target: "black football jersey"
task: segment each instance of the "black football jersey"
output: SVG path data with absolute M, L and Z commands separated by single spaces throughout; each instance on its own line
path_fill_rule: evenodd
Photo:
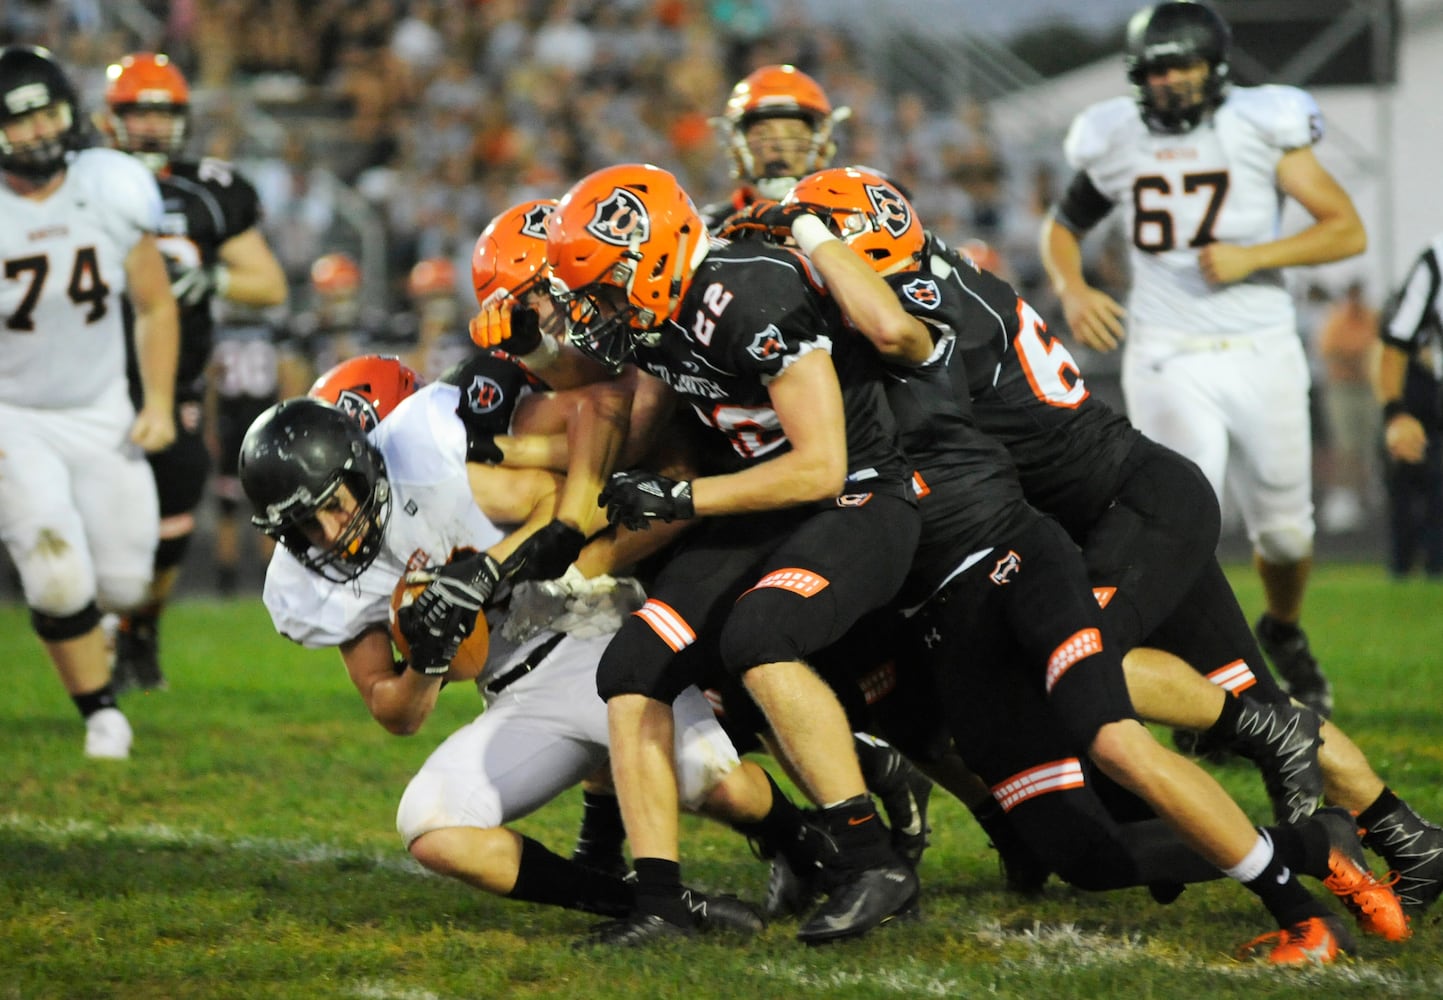
M 261 212 L 256 190 L 228 163 L 207 157 L 198 161 L 173 161 L 167 174 L 156 177 L 165 209 L 156 242 L 173 275 L 195 267 L 210 267 L 218 262 L 221 245 L 259 223 Z M 208 295 L 192 306 L 181 305 L 179 316 L 181 338 L 176 385 L 177 401 L 198 399 L 203 395 L 205 373 L 209 363 L 213 341 L 212 296 Z M 129 373 L 133 399 L 139 402 L 141 389 L 133 349 L 129 359 Z M 133 330 L 133 313 L 127 300 L 125 307 L 127 331 Z
M 1050 337 L 1040 317 L 1004 280 L 985 272 L 932 236 L 926 245 L 921 269 L 887 277 L 907 312 L 954 333 L 958 365 L 948 365 L 954 379 L 965 379 L 977 427 L 1004 445 L 1014 461 L 1025 495 L 1034 506 L 1068 524 L 1091 521 L 1114 497 L 1121 467 L 1139 434 L 1124 417 L 1091 395 L 1073 357 L 1059 341 Z
M 442 375 L 440 381 L 457 386 L 461 391 L 456 413 L 467 430 L 467 461 L 486 462 L 494 453 L 493 440 L 495 436 L 509 434 L 516 407 L 520 400 L 529 393 L 550 391 L 550 387 L 509 355 L 497 352 L 483 352 L 455 365 Z
M 783 454 L 790 446 L 771 403 L 767 385 L 792 362 L 811 350 L 828 350 L 837 370 L 846 411 L 849 481 L 870 490 L 885 483 L 904 485 L 910 470 L 896 444 L 894 422 L 883 391 L 880 365 L 869 344 L 843 328 L 838 311 L 803 258 L 794 252 L 754 241 L 714 241 L 672 318 L 647 345 L 637 347 L 633 360 L 640 368 L 665 382 L 690 404 L 701 421 L 726 439 L 732 450 L 725 467 L 705 469 L 712 473 L 727 472 Z

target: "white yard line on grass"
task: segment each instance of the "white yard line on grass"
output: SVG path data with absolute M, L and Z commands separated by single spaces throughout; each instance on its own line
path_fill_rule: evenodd
M 244 837 L 229 839 L 199 831 L 179 829 L 165 824 L 146 823 L 117 826 L 107 826 L 91 821 L 74 819 L 57 821 L 12 812 L 0 814 L 0 829 L 12 830 L 56 844 L 120 840 L 151 847 L 189 847 L 247 852 L 301 864 L 344 862 L 364 862 L 379 869 L 436 878 L 398 848 L 397 853 L 365 852 L 343 849 L 331 844 L 273 838 Z

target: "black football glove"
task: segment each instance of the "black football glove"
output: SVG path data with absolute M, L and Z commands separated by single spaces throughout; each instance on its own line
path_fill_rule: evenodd
M 773 242 L 784 243 L 792 239 L 792 224 L 798 218 L 805 215 L 813 215 L 819 218 L 831 228 L 831 210 L 824 206 L 800 202 L 777 202 L 765 200 L 758 200 L 734 215 L 724 223 L 719 234 L 722 238 L 733 239 L 748 237 L 766 239 Z
M 500 566 L 493 557 L 483 553 L 454 561 L 444 566 L 423 571 L 415 578 L 429 580 L 428 585 L 410 604 L 399 609 L 397 616 L 399 627 L 409 643 L 411 668 L 428 675 L 445 674 L 464 640 L 474 631 L 476 619 L 495 588 L 500 576 Z
M 674 480 L 657 474 L 639 470 L 613 473 L 598 499 L 598 505 L 606 508 L 609 523 L 622 525 L 633 530 L 644 530 L 654 520 L 670 521 L 695 517 L 690 481 Z
M 561 577 L 580 553 L 586 542 L 586 536 L 579 530 L 559 520 L 553 520 L 526 539 L 502 565 L 500 575 L 514 585 L 529 580 L 549 580 Z

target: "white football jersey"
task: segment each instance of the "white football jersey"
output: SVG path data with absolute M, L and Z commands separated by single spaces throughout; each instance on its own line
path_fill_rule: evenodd
M 0 258 L 4 264 L 0 291 L 0 401 L 33 408 L 67 408 L 92 404 L 105 387 L 125 378 L 125 338 L 120 298 L 126 287 L 125 259 L 144 234 L 157 231 L 162 215 L 162 202 L 156 182 L 149 170 L 133 157 L 111 149 L 84 149 L 70 161 L 61 187 L 41 202 L 22 197 L 0 183 Z
M 1314 99 L 1300 88 L 1274 86 L 1235 87 L 1211 118 L 1186 135 L 1160 135 L 1148 131 L 1132 98 L 1119 97 L 1093 105 L 1075 118 L 1063 147 L 1070 165 L 1085 172 L 1099 192 L 1122 208 L 1131 244 L 1132 284 L 1128 302 L 1130 337 L 1234 336 L 1260 330 L 1296 327 L 1293 304 L 1280 269 L 1260 270 L 1245 280 L 1222 287 L 1209 286 L 1198 265 L 1198 249 L 1209 241 L 1251 246 L 1278 238 L 1283 195 L 1276 182 L 1276 166 L 1285 152 L 1317 143 L 1323 134 L 1321 113 Z
M 277 546 L 267 572 L 262 598 L 278 632 L 309 648 L 334 647 L 358 636 L 369 627 L 388 625 L 391 593 L 406 570 L 447 563 L 460 548 L 482 551 L 497 543 L 505 534 L 476 507 L 466 471 L 466 432 L 456 413 L 460 390 L 451 384 L 431 383 L 398 405 L 369 435 L 384 457 L 393 496 L 381 554 L 354 582 L 334 583 L 304 568 L 283 546 Z

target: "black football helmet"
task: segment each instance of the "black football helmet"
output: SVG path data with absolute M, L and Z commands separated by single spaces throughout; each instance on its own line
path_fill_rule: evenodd
M 381 551 L 391 505 L 391 492 L 382 456 L 353 417 L 338 407 L 311 397 L 299 397 L 275 404 L 256 418 L 243 439 L 239 460 L 239 479 L 254 508 L 252 524 L 285 546 L 305 567 L 334 582 L 353 581 L 373 563 Z M 327 549 L 319 549 L 307 539 L 304 528 L 344 482 L 359 505 L 346 533 Z
M 1156 132 L 1178 134 L 1190 131 L 1198 125 L 1206 114 L 1222 102 L 1228 85 L 1231 30 L 1223 18 L 1208 4 L 1191 0 L 1173 0 L 1139 10 L 1128 22 L 1126 37 L 1126 64 L 1135 99 L 1149 128 Z M 1147 84 L 1147 75 L 1201 59 L 1209 65 L 1209 72 L 1202 92 L 1195 101 L 1159 94 Z
M 87 146 L 89 134 L 79 107 L 76 91 L 64 71 L 47 49 L 27 45 L 11 45 L 0 49 L 0 126 L 51 105 L 62 105 L 64 115 L 68 120 L 64 129 L 56 137 L 15 144 L 0 130 L 0 169 L 31 180 L 43 181 L 63 169 L 67 152 Z

